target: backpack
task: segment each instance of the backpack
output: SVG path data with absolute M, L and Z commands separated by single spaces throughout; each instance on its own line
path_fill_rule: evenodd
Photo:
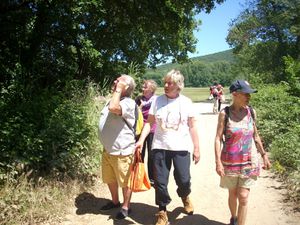
M 229 106 L 226 106 L 224 109 L 225 113 L 224 127 L 224 131 L 223 133 L 225 137 L 227 125 L 229 117 Z M 251 116 L 255 124 L 255 116 L 253 108 L 251 106 L 247 106 L 249 107 Z M 225 141 L 225 138 L 222 140 Z
M 135 119 L 136 117 L 135 124 L 135 136 L 136 138 L 139 137 L 142 131 L 144 124 L 144 120 L 143 115 L 141 110 L 137 105 L 136 103 L 135 108 Z
M 211 86 L 210 88 L 210 92 L 212 96 L 213 94 L 213 97 L 217 97 L 218 93 L 217 87 L 215 86 Z
M 137 104 L 135 104 L 135 122 L 133 126 L 134 127 L 130 126 L 130 125 L 127 121 L 127 120 L 122 117 L 127 126 L 132 130 L 135 136 L 136 141 L 137 141 L 142 131 L 144 125 L 144 121 L 142 112 L 140 108 L 139 108 Z

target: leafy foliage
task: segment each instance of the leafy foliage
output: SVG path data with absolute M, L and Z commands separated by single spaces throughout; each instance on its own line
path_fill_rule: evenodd
M 41 173 L 48 173 L 52 171 L 57 171 L 73 176 L 77 174 L 90 174 L 97 166 L 99 161 L 100 151 L 100 145 L 97 138 L 97 117 L 100 109 L 96 107 L 99 102 L 95 102 L 93 98 L 95 95 L 96 87 L 92 85 L 85 87 L 83 83 L 77 82 L 70 83 L 63 92 L 54 94 L 52 90 L 45 90 L 38 95 L 34 97 L 32 102 L 23 102 L 15 96 L 9 96 L 12 98 L 1 102 L 1 124 L 2 124 L 0 144 L 1 148 L 0 164 L 1 174 L 5 174 L 8 171 L 17 166 L 21 168 L 19 172 L 21 173 L 25 170 L 33 169 Z
M 284 57 L 286 68 L 286 72 L 288 79 L 288 81 L 290 88 L 289 92 L 294 96 L 300 97 L 300 60 L 295 60 L 290 57 Z
M 235 61 L 231 49 L 226 51 L 201 57 L 192 58 L 190 62 L 181 64 L 167 64 L 160 66 L 156 69 L 148 70 L 145 75 L 145 78 L 154 79 L 162 87 L 162 79 L 165 74 L 170 70 L 174 68 L 178 69 L 182 72 L 185 77 L 185 87 L 207 87 L 211 85 L 215 82 L 219 82 L 225 86 L 229 86 L 233 80 L 234 80 L 238 73 L 233 71 Z
M 282 83 L 278 85 L 261 85 L 257 94 L 255 94 L 251 100 L 258 114 L 258 126 L 266 149 L 270 151 L 273 162 L 273 166 L 274 170 L 287 178 L 288 194 L 290 198 L 296 201 L 300 201 L 299 177 L 300 165 L 300 117 L 300 102 L 299 97 L 296 97 L 290 94 L 291 87 L 286 83 Z
M 0 71 L 2 75 L 0 83 L 8 86 L 14 78 L 15 65 L 19 64 L 22 69 L 17 78 L 22 80 L 32 88 L 41 88 L 56 85 L 58 81 L 63 83 L 73 78 L 83 79 L 88 76 L 100 83 L 102 88 L 109 88 L 110 82 L 115 79 L 116 74 L 124 73 L 125 68 L 133 61 L 143 68 L 147 66 L 154 66 L 165 61 L 171 57 L 177 62 L 187 60 L 187 52 L 194 52 L 196 40 L 193 35 L 193 31 L 198 24 L 194 15 L 202 10 L 209 12 L 217 3 L 221 3 L 225 0 L 214 0 L 204 1 L 200 0 L 168 1 L 110 1 L 104 0 L 56 1 L 33 0 L 23 1 L 12 1 L 4 0 L 0 5 Z
M 253 103 L 258 112 L 259 118 L 258 124 L 264 140 L 266 147 L 269 148 L 272 143 L 276 138 L 278 136 L 286 133 L 297 127 L 300 121 L 299 115 L 300 111 L 300 107 L 297 107 L 300 103 L 298 98 L 289 95 L 287 91 L 288 91 L 288 85 L 284 84 L 280 84 L 282 85 L 270 86 L 263 85 L 259 87 L 260 91 L 256 94 L 252 96 Z
M 254 0 L 249 3 L 247 8 L 240 14 L 238 18 L 233 21 L 226 41 L 233 47 L 235 52 L 241 61 L 243 67 L 248 68 L 251 72 L 265 75 L 263 78 L 265 82 L 270 83 L 274 82 L 287 81 L 288 77 L 286 76 L 283 57 L 289 55 L 294 59 L 299 58 L 300 50 L 300 32 L 299 34 L 300 27 L 299 23 L 300 19 L 299 13 L 300 5 L 300 1 L 278 0 Z
M 276 138 L 272 143 L 271 147 L 272 153 L 272 157 L 273 159 L 278 161 L 288 169 L 294 171 L 298 169 L 300 169 L 300 135 L 299 137 L 300 131 L 300 127 L 299 125 L 296 127 L 292 127 L 291 130 L 283 134 L 279 134 Z

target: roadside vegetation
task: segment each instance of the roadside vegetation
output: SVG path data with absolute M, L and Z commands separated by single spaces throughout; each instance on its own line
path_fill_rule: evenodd
M 102 148 L 97 137 L 98 117 L 111 87 L 111 83 L 120 72 L 130 74 L 136 79 L 138 86 L 135 95 L 139 92 L 142 78 L 155 78 L 160 84 L 163 73 L 146 69 L 163 63 L 171 57 L 176 64 L 161 66 L 164 70 L 179 68 L 185 74 L 186 88 L 183 93 L 192 98 L 194 102 L 205 101 L 208 97 L 208 86 L 215 81 L 227 86 L 235 79 L 247 79 L 260 91 L 252 97 L 252 104 L 258 112 L 258 125 L 266 147 L 272 158 L 274 171 L 284 180 L 291 201 L 300 202 L 300 79 L 300 46 L 299 1 L 289 1 L 283 0 L 273 1 L 253 0 L 246 10 L 232 23 L 227 39 L 233 50 L 205 59 L 194 59 L 188 62 L 187 53 L 194 50 L 193 30 L 197 25 L 194 15 L 201 10 L 208 12 L 221 0 L 199 1 L 157 1 L 157 5 L 139 4 L 139 1 L 126 1 L 122 3 L 102 1 L 70 1 L 66 2 L 37 0 L 38 1 L 5 1 L 0 6 L 0 73 L 0 126 L 0 224 L 40 224 L 47 221 L 54 224 L 62 219 L 68 204 L 73 204 L 77 194 L 94 186 L 99 178 L 99 168 Z

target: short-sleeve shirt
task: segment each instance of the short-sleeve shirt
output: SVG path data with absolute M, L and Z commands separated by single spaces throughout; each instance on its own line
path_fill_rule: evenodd
M 173 99 L 168 98 L 166 95 L 161 95 L 153 102 L 149 111 L 149 115 L 154 115 L 156 123 L 156 130 L 153 138 L 152 149 L 161 149 L 175 151 L 192 151 L 193 145 L 189 130 L 188 121 L 190 117 L 196 117 L 196 110 L 194 110 L 194 106 L 191 100 L 183 95 L 179 95 L 177 98 Z
M 133 130 L 128 126 L 129 125 L 133 127 L 135 120 L 135 101 L 130 98 L 126 97 L 120 100 L 120 105 L 122 109 L 122 115 L 117 115 L 113 113 L 109 112 L 108 104 L 104 107 L 100 114 L 99 127 L 98 132 L 99 130 L 99 138 L 104 148 L 109 154 L 114 155 L 128 155 L 132 154 L 135 150 L 135 136 Z M 127 125 L 124 120 L 124 118 L 128 123 Z

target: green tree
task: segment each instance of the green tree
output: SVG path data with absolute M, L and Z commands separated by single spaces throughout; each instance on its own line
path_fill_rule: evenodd
M 289 55 L 293 58 L 296 59 L 300 57 L 300 16 L 299 12 L 300 8 L 300 1 L 298 0 L 293 1 L 287 0 L 254 0 L 249 3 L 248 7 L 240 14 L 238 18 L 233 21 L 226 41 L 233 47 L 235 52 L 241 60 L 241 65 L 249 69 L 253 73 L 264 74 L 264 81 L 270 82 L 275 81 L 287 80 L 286 74 L 284 68 L 284 63 L 283 56 Z
M 135 1 L 81 0 L 65 1 L 51 0 L 47 1 L 41 0 L 11 1 L 5 0 L 0 3 L 0 61 L 1 83 L 7 84 L 16 78 L 21 79 L 21 83 L 34 87 L 47 87 L 72 78 L 83 79 L 89 76 L 96 80 L 104 87 L 114 79 L 115 74 L 122 72 L 130 63 L 134 62 L 142 66 L 154 66 L 165 61 L 171 57 L 176 61 L 183 61 L 187 59 L 187 54 L 194 51 L 196 41 L 193 35 L 193 31 L 198 24 L 194 15 L 202 10 L 210 11 L 217 4 L 225 0 L 216 0 L 202 1 L 198 0 L 170 1 Z M 16 65 L 20 65 L 20 70 L 16 71 Z
M 187 59 L 187 53 L 194 51 L 196 41 L 193 35 L 193 30 L 198 25 L 194 15 L 203 10 L 208 12 L 216 5 L 224 0 L 202 0 L 184 1 L 168 0 L 164 1 L 102 0 L 70 0 L 66 1 L 56 0 L 3 0 L 0 4 L 0 109 L 0 122 L 1 126 L 0 137 L 0 184 L 8 170 L 14 171 L 16 165 L 23 165 L 25 169 L 33 169 L 38 172 L 47 172 L 56 170 L 73 174 L 84 173 L 91 171 L 100 150 L 96 143 L 98 143 L 95 130 L 101 104 L 93 99 L 96 94 L 105 95 L 110 88 L 111 83 L 118 74 L 123 73 L 132 74 L 138 82 L 147 66 L 154 66 L 170 57 L 179 62 Z

